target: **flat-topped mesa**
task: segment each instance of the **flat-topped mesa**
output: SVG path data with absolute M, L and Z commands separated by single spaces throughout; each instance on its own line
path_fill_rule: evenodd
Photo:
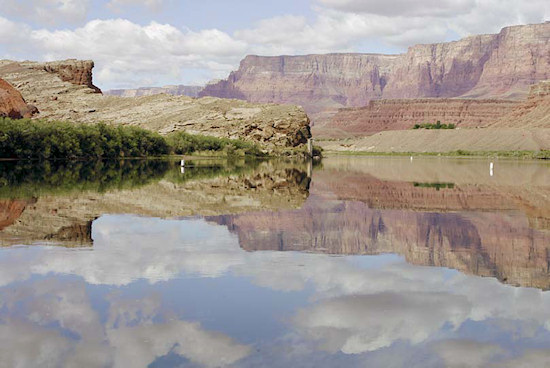
M 248 56 L 242 61 L 239 69 L 231 73 L 228 79 L 207 86 L 201 94 L 229 98 L 238 98 L 252 101 L 293 103 L 302 105 L 308 113 L 313 113 L 314 120 L 324 117 L 319 112 L 344 107 L 359 107 L 374 99 L 444 97 L 521 99 L 527 96 L 530 85 L 550 78 L 550 22 L 540 24 L 506 27 L 499 34 L 471 36 L 458 41 L 434 44 L 418 45 L 409 48 L 405 54 L 396 55 L 342 54 L 270 57 Z
M 168 94 L 176 96 L 180 96 L 197 97 L 204 87 L 200 86 L 174 85 L 168 85 L 170 86 L 156 87 L 142 87 L 135 89 L 118 89 L 103 91 L 104 95 L 124 97 L 136 97 L 153 95 L 158 94 Z
M 386 83 L 387 75 L 396 57 L 391 55 L 363 54 L 328 54 L 323 55 L 285 56 L 266 57 L 250 55 L 241 61 L 239 70 L 231 73 L 228 79 L 207 86 L 199 95 L 243 99 L 255 102 L 293 103 L 303 106 L 307 112 L 317 113 L 330 108 L 337 108 L 343 106 L 362 106 L 372 99 L 380 98 Z

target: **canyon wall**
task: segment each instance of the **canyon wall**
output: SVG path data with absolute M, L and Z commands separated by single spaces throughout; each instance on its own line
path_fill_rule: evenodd
M 231 73 L 228 79 L 214 84 L 207 85 L 200 95 L 242 99 L 255 102 L 293 103 L 303 106 L 308 113 L 318 113 L 329 108 L 337 108 L 343 106 L 362 106 L 372 99 L 381 98 L 386 83 L 386 79 L 392 65 L 397 60 L 395 56 L 368 54 L 329 54 L 327 55 L 283 56 L 270 57 L 248 56 L 242 61 L 238 70 Z
M 340 109 L 325 125 L 313 128 L 316 136 L 329 136 L 350 134 L 354 136 L 361 135 L 371 135 L 381 131 L 392 130 L 404 130 L 413 128 L 414 124 L 427 123 L 435 123 L 439 121 L 446 124 L 452 123 L 458 127 L 471 128 L 488 126 L 499 118 L 505 116 L 522 104 L 518 101 L 500 100 L 450 99 L 445 98 L 437 99 L 408 99 L 378 100 L 370 101 L 366 107 Z
M 489 126 L 493 128 L 500 127 L 510 127 L 517 126 L 533 128 L 550 128 L 550 81 L 544 81 L 532 86 L 527 101 L 517 105 L 514 109 L 505 115 L 497 119 L 498 120 Z
M 143 87 L 135 89 L 120 89 L 108 90 L 103 92 L 104 95 L 112 96 L 127 97 L 133 97 L 148 96 L 158 94 L 167 94 L 177 96 L 186 96 L 196 98 L 204 87 L 200 86 L 172 85 L 171 86 L 155 87 Z
M 473 36 L 457 41 L 438 44 L 413 46 L 404 54 L 396 55 L 340 54 L 271 57 L 249 56 L 242 61 L 238 70 L 231 73 L 228 79 L 207 86 L 200 94 L 228 98 L 236 98 L 259 102 L 295 103 L 303 106 L 316 123 L 336 108 L 364 106 L 368 101 L 375 99 L 399 98 L 452 97 L 517 99 L 527 96 L 529 86 L 542 80 L 550 79 L 550 21 L 542 24 L 506 27 L 499 34 Z

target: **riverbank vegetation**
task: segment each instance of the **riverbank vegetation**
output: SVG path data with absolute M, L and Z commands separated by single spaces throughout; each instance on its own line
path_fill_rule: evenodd
M 454 157 L 497 157 L 517 159 L 535 159 L 550 160 L 550 150 L 530 151 L 478 151 L 456 150 L 457 151 L 439 152 L 382 152 L 360 151 L 325 151 L 327 152 L 326 156 L 336 155 L 359 156 L 431 156 Z
M 0 118 L 0 158 L 35 159 L 90 159 L 144 157 L 155 157 L 173 154 L 215 153 L 221 156 L 243 156 L 247 155 L 260 156 L 264 155 L 260 148 L 253 143 L 240 140 L 188 134 L 183 132 L 177 132 L 164 137 L 157 133 L 136 127 L 122 126 L 114 126 L 101 123 L 97 124 L 76 124 L 64 122 L 55 122 L 25 119 L 17 120 L 12 120 L 8 118 Z
M 222 152 L 229 156 L 237 155 L 238 156 L 249 155 L 260 156 L 264 155 L 258 146 L 252 143 L 237 139 L 219 138 L 210 136 L 194 135 L 182 131 L 169 134 L 166 138 L 167 143 L 171 149 L 172 153 L 180 155 L 186 155 L 201 152 Z
M 453 124 L 443 124 L 439 121 L 438 120 L 435 124 L 429 123 L 419 124 L 415 124 L 413 128 L 414 129 L 455 129 L 457 125 Z

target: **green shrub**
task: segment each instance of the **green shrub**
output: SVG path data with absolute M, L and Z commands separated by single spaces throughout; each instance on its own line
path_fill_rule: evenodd
M 226 155 L 232 156 L 233 155 L 247 155 L 262 156 L 264 155 L 260 149 L 256 144 L 236 139 L 220 138 L 208 136 L 194 135 L 184 132 L 176 132 L 168 135 L 166 139 L 174 154 L 190 154 L 198 152 L 213 151 L 224 151 Z
M 61 122 L 50 122 L 26 119 L 18 120 L 13 120 L 6 118 L 0 118 L 0 158 L 37 158 L 42 159 L 65 158 L 106 158 L 129 157 L 158 156 L 170 153 L 170 148 L 164 138 L 157 133 L 134 127 L 112 126 L 104 124 L 96 124 L 90 125 Z
M 415 124 L 412 129 L 455 129 L 457 125 L 453 124 L 443 124 L 439 121 L 438 121 L 434 124 L 429 123 L 421 124 Z

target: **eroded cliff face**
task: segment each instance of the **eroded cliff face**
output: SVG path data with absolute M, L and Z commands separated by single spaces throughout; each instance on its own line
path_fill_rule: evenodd
M 491 126 L 493 128 L 500 127 L 498 128 L 518 126 L 533 128 L 550 128 L 550 81 L 543 81 L 531 87 L 529 96 L 527 101 L 520 103 L 510 112 L 496 120 Z
M 196 98 L 204 87 L 200 86 L 173 85 L 175 86 L 151 87 L 143 87 L 135 89 L 118 89 L 103 91 L 105 95 L 113 96 L 126 97 L 133 97 L 148 96 L 158 94 L 167 94 L 177 96 L 185 96 L 192 97 Z
M 261 102 L 297 103 L 304 107 L 316 123 L 326 117 L 326 110 L 330 111 L 340 107 L 359 107 L 374 99 L 442 97 L 508 98 L 518 99 L 526 96 L 531 84 L 550 78 L 550 22 L 542 24 L 506 27 L 499 34 L 473 36 L 455 42 L 427 45 L 417 45 L 410 48 L 407 53 L 399 55 L 376 55 L 354 54 L 267 57 L 249 56 L 242 61 L 239 70 L 232 73 L 227 80 L 207 86 L 201 95 L 243 99 Z
M 225 98 L 236 98 L 256 102 L 294 103 L 302 106 L 310 113 L 318 113 L 329 108 L 336 108 L 342 106 L 362 106 L 372 99 L 380 98 L 386 83 L 387 75 L 396 56 L 368 54 L 329 54 L 327 55 L 283 56 L 272 57 L 248 56 L 241 62 L 239 70 L 231 73 L 228 79 L 215 84 L 208 85 L 199 95 L 204 96 L 213 96 Z
M 381 131 L 394 130 L 405 130 L 413 128 L 414 124 L 427 123 L 435 123 L 439 121 L 448 124 L 452 123 L 459 127 L 470 128 L 485 127 L 493 123 L 498 119 L 505 116 L 521 105 L 519 101 L 500 100 L 448 99 L 443 97 L 442 99 L 399 99 L 370 101 L 366 107 L 340 109 L 329 121 L 321 127 L 314 127 L 314 133 L 318 136 L 329 136 L 350 134 L 354 136 L 363 135 L 371 135 Z
M 27 101 L 37 106 L 40 111 L 39 118 L 83 123 L 104 122 L 108 123 L 137 126 L 164 134 L 182 130 L 191 133 L 230 138 L 237 138 L 258 143 L 268 151 L 280 148 L 303 146 L 311 136 L 308 117 L 302 108 L 291 105 L 259 104 L 235 100 L 228 100 L 209 97 L 196 99 L 185 96 L 173 96 L 164 94 L 129 98 L 103 96 L 92 83 L 91 76 L 93 62 L 71 60 L 51 63 L 17 62 L 2 60 L 0 64 L 0 77 L 4 78 L 16 87 Z
M 33 106 L 27 104 L 19 92 L 11 85 L 3 79 L 0 79 L 0 117 L 8 117 L 13 119 L 28 118 L 37 113 L 37 109 Z

